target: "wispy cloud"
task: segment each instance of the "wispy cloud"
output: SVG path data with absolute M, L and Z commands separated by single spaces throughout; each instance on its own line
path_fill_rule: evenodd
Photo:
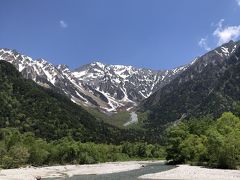
M 214 45 L 217 46 L 218 44 L 218 46 L 230 41 L 231 40 L 237 41 L 240 37 L 240 25 L 230 26 L 224 26 L 225 19 L 221 19 L 217 24 L 213 23 L 210 25 L 215 27 L 215 30 L 209 35 L 207 37 L 201 38 L 198 44 L 201 48 L 203 48 L 208 51 L 211 50 L 211 46 L 209 46 L 209 44 L 213 45 L 215 41 L 216 42 L 218 42 Z M 240 3 L 240 0 L 239 1 Z
M 60 19 L 59 23 L 62 28 L 67 28 L 68 26 L 68 25 L 65 21 L 61 20 Z
M 231 40 L 237 40 L 240 36 L 240 25 L 238 26 L 228 26 L 224 27 L 223 25 L 224 19 L 221 19 L 218 24 L 218 25 L 216 29 L 213 33 L 213 37 L 214 35 L 218 40 L 218 45 L 220 45 L 227 42 Z
M 211 49 L 208 44 L 208 39 L 206 38 L 201 38 L 199 42 L 198 41 L 198 45 L 208 51 L 212 50 Z
M 237 3 L 240 7 L 240 0 L 236 0 Z

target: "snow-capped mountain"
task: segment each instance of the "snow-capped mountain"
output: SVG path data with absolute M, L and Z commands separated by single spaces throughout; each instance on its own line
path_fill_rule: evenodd
M 131 66 L 113 65 L 108 65 L 97 62 L 85 65 L 73 71 L 72 71 L 65 65 L 54 65 L 43 59 L 37 59 L 35 60 L 14 50 L 6 49 L 0 49 L 0 60 L 4 60 L 11 63 L 23 74 L 25 78 L 31 79 L 40 85 L 49 88 L 54 88 L 67 95 L 70 99 L 76 103 L 88 106 L 97 107 L 102 110 L 112 112 L 124 109 L 130 109 L 138 104 L 142 100 L 148 97 L 162 86 L 167 83 L 178 74 L 186 69 L 187 66 L 180 67 L 172 70 L 156 71 L 148 69 L 136 68 Z
M 65 94 L 73 101 L 78 104 L 89 106 L 96 107 L 106 112 L 115 112 L 121 110 L 129 110 L 151 95 L 194 64 L 200 64 L 194 66 L 197 70 L 201 71 L 201 66 L 206 66 L 209 62 L 214 63 L 213 61 L 219 61 L 228 57 L 233 53 L 237 45 L 233 42 L 228 42 L 231 44 L 221 46 L 210 53 L 205 58 L 201 58 L 201 63 L 197 63 L 200 58 L 196 58 L 193 62 L 188 65 L 170 70 L 162 70 L 158 71 L 141 68 L 136 68 L 131 66 L 115 65 L 109 65 L 99 62 L 95 62 L 80 67 L 72 71 L 65 65 L 54 65 L 43 59 L 33 59 L 14 50 L 6 49 L 0 49 L 0 60 L 4 60 L 11 63 L 22 73 L 25 78 L 31 79 L 40 85 L 49 88 L 53 88 Z M 211 58 L 210 56 L 215 57 L 219 58 Z
M 157 71 L 141 68 L 136 68 L 131 66 L 115 65 L 107 65 L 100 62 L 96 62 L 89 64 L 85 65 L 77 69 L 72 74 L 79 80 L 100 92 L 109 100 L 109 103 L 112 108 L 111 110 L 117 109 L 122 107 L 125 108 L 130 108 L 137 105 L 139 102 L 148 97 L 162 86 L 171 80 L 174 76 L 183 71 L 187 67 L 185 66 L 171 70 Z

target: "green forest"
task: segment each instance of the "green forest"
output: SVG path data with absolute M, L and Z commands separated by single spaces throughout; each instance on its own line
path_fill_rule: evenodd
M 35 137 L 32 133 L 20 133 L 17 129 L 9 128 L 0 129 L 0 168 L 15 168 L 27 165 L 38 166 L 45 165 L 68 164 L 89 164 L 103 162 L 116 161 L 120 161 L 146 159 L 162 159 L 165 157 L 165 153 L 164 148 L 158 145 L 154 145 L 145 143 L 133 143 L 125 142 L 120 145 L 106 144 L 98 144 L 90 142 L 84 143 L 75 140 L 70 137 L 66 137 L 61 139 L 48 142 L 40 138 Z
M 167 134 L 166 159 L 174 164 L 181 163 L 189 163 L 195 165 L 204 165 L 217 168 L 224 168 L 235 169 L 240 168 L 240 118 L 232 113 L 231 112 L 227 112 L 222 114 L 222 116 L 216 120 L 208 116 L 202 118 L 194 119 L 194 118 L 188 121 L 181 122 L 177 125 L 171 127 L 167 130 Z
M 32 132 L 21 133 L 15 128 L 4 128 L 0 129 L 0 168 L 14 168 L 29 165 L 38 166 L 45 165 L 68 164 L 89 164 L 102 162 L 136 160 L 157 159 L 166 159 L 169 164 L 177 164 L 186 163 L 194 165 L 201 165 L 218 168 L 238 169 L 240 166 L 240 118 L 236 115 L 230 112 L 225 112 L 221 117 L 216 120 L 209 116 L 198 118 L 193 118 L 187 121 L 184 121 L 170 127 L 166 130 L 165 137 L 166 142 L 163 147 L 158 144 L 151 144 L 140 142 L 131 143 L 129 142 L 123 142 L 119 145 L 88 142 L 83 143 L 75 140 L 70 136 L 62 138 L 58 140 L 49 141 L 36 137 Z

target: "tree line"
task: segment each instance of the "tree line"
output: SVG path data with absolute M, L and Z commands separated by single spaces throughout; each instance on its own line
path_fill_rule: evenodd
M 164 148 L 156 144 L 156 145 L 144 143 L 133 143 L 125 142 L 120 145 L 106 144 L 98 144 L 91 142 L 83 143 L 75 140 L 69 136 L 61 139 L 48 142 L 43 139 L 35 137 L 31 132 L 24 133 L 20 133 L 19 130 L 12 128 L 4 128 L 0 130 L 0 168 L 15 168 L 27 165 L 38 166 L 45 165 L 68 164 L 88 164 L 111 161 L 120 161 L 142 159 L 161 159 L 165 157 L 165 153 Z

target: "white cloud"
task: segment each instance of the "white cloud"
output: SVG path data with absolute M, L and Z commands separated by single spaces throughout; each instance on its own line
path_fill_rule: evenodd
M 217 37 L 218 41 L 218 45 L 220 45 L 227 42 L 231 40 L 237 40 L 240 36 L 240 25 L 238 26 L 231 26 L 223 27 L 223 25 L 224 19 L 221 19 L 217 25 L 217 27 L 215 31 L 213 32 L 213 36 Z
M 236 0 L 237 3 L 240 7 L 240 0 Z
M 67 28 L 68 26 L 68 25 L 65 21 L 61 20 L 60 19 L 59 23 L 62 28 Z
M 198 43 L 198 45 L 208 51 L 212 50 L 211 49 L 208 45 L 208 41 L 207 43 L 208 39 L 206 38 L 201 38 L 201 39 Z
M 211 26 L 215 26 L 215 29 L 212 34 L 213 35 L 203 38 L 202 37 L 198 43 L 198 45 L 208 51 L 211 50 L 211 46 L 208 45 L 210 44 L 214 45 L 213 44 L 214 41 L 218 41 L 217 42 L 216 46 L 219 46 L 232 40 L 234 41 L 239 40 L 240 36 L 240 25 L 230 26 L 224 26 L 224 19 L 222 19 L 217 23 L 211 23 Z M 240 0 L 238 0 L 239 2 L 240 5 Z

